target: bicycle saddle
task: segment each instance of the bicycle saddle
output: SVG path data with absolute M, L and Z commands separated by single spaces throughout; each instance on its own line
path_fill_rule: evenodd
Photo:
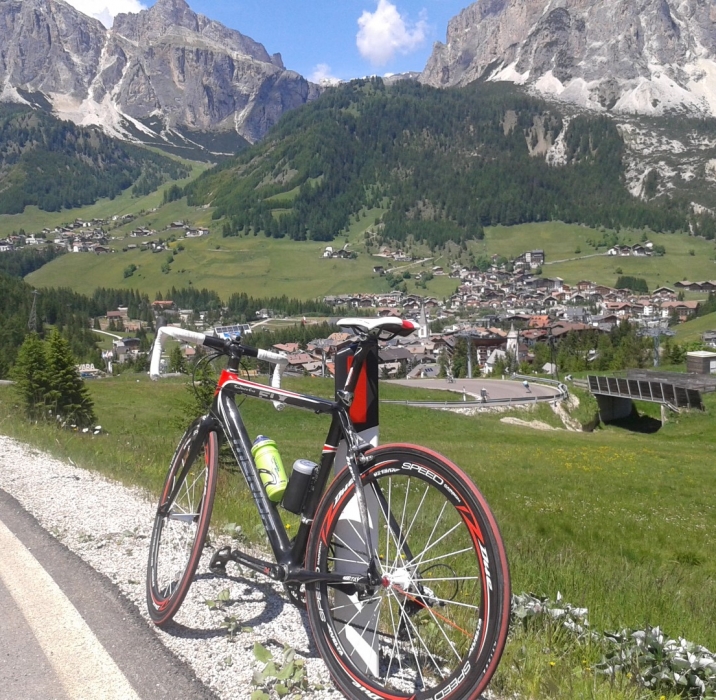
M 349 329 L 357 334 L 376 337 L 384 334 L 404 336 L 408 336 L 419 328 L 418 324 L 412 321 L 393 317 L 383 317 L 381 318 L 343 318 L 337 321 L 337 325 L 342 328 Z

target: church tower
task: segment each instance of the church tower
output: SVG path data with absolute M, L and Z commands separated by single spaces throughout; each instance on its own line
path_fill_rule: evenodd
M 511 355 L 515 362 L 519 362 L 518 353 L 518 348 L 519 332 L 514 328 L 514 324 L 511 324 L 510 330 L 507 336 L 506 352 Z
M 421 304 L 421 308 L 419 320 L 419 324 L 418 337 L 422 339 L 426 339 L 430 337 L 430 326 L 427 317 L 424 304 Z

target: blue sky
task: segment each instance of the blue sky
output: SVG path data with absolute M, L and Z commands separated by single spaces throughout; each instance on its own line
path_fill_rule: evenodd
M 470 4 L 470 0 L 311 0 L 304 2 L 296 0 L 187 0 L 193 10 L 236 30 L 263 44 L 269 53 L 281 53 L 285 66 L 312 80 L 323 78 L 349 79 L 363 76 L 423 70 L 435 41 L 445 41 L 448 20 Z M 84 13 L 98 18 L 110 27 L 114 15 L 120 12 L 137 12 L 154 4 L 154 0 L 66 0 Z

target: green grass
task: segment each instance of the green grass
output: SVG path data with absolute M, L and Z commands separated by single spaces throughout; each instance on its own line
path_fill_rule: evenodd
M 323 259 L 322 254 L 326 244 L 314 242 L 297 243 L 258 236 L 223 238 L 215 233 L 210 236 L 182 241 L 185 249 L 176 255 L 169 274 L 162 274 L 161 269 L 167 258 L 167 252 L 157 254 L 135 250 L 102 256 L 76 254 L 62 256 L 27 277 L 29 283 L 39 287 L 65 286 L 73 279 L 72 288 L 81 293 L 89 294 L 99 286 L 137 289 L 154 297 L 155 292 L 190 286 L 213 289 L 226 301 L 234 292 L 245 292 L 256 297 L 269 297 L 285 295 L 291 298 L 310 299 L 332 294 L 380 290 L 389 288 L 372 271 L 373 261 L 366 256 L 360 256 L 355 260 Z M 132 277 L 124 278 L 123 271 L 131 263 L 139 268 Z M 127 239 L 138 244 L 144 239 Z
M 589 608 L 592 627 L 600 631 L 659 624 L 668 633 L 716 648 L 713 602 L 716 597 L 716 506 L 713 465 L 716 448 L 716 397 L 706 394 L 707 411 L 673 417 L 658 433 L 646 435 L 611 426 L 590 434 L 526 429 L 501 423 L 499 415 L 463 416 L 390 404 L 381 404 L 381 438 L 384 443 L 398 440 L 424 444 L 446 455 L 466 470 L 482 490 L 494 510 L 507 547 L 515 592 L 527 591 L 554 598 L 558 590 L 571 603 Z M 151 384 L 145 375 L 126 374 L 117 378 L 88 382 L 105 435 L 96 438 L 24 424 L 18 419 L 10 387 L 0 387 L 0 430 L 72 459 L 77 463 L 157 492 L 179 433 L 177 403 L 187 392 L 182 382 L 173 379 Z M 606 685 L 585 669 L 599 661 L 600 647 L 583 648 L 571 641 L 546 643 L 547 628 L 517 631 L 495 684 L 528 697 L 571 697 L 642 698 L 632 686 Z M 285 465 L 300 457 L 318 459 L 327 427 L 326 418 L 299 411 L 276 412 L 266 403 L 246 401 L 242 408 L 251 435 L 262 431 L 277 440 Z M 223 471 L 214 522 L 244 522 L 251 534 L 257 521 L 246 518 L 246 493 L 240 475 Z M 307 378 L 287 381 L 288 388 L 318 395 L 331 395 L 329 381 Z M 383 399 L 428 398 L 418 390 L 381 383 Z M 555 674 L 548 657 L 561 664 L 562 674 Z
M 700 341 L 703 333 L 707 331 L 716 330 L 716 312 L 713 312 L 678 325 L 672 328 L 675 333 L 675 341 L 681 343 L 686 343 L 696 341 Z

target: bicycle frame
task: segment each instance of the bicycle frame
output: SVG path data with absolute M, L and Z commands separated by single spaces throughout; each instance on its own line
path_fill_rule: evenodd
M 358 344 L 353 363 L 343 390 L 337 392 L 337 400 L 333 401 L 276 388 L 241 378 L 238 373 L 239 358 L 230 358 L 228 368 L 222 371 L 210 412 L 205 418 L 205 430 L 220 427 L 245 478 L 266 532 L 276 562 L 263 561 L 235 549 L 227 558 L 272 578 L 287 583 L 310 583 L 319 582 L 371 586 L 380 583 L 377 562 L 372 561 L 366 576 L 331 574 L 308 571 L 303 566 L 308 538 L 323 491 L 330 478 L 340 440 L 345 438 L 347 445 L 348 466 L 356 483 L 356 496 L 365 532 L 366 542 L 370 542 L 366 501 L 360 477 L 360 467 L 371 460 L 363 455 L 370 445 L 362 443 L 354 430 L 348 413 L 357 381 L 370 341 L 364 341 Z M 268 499 L 251 452 L 252 442 L 235 401 L 238 394 L 332 416 L 320 461 L 307 496 L 297 534 L 291 541 L 276 506 Z

